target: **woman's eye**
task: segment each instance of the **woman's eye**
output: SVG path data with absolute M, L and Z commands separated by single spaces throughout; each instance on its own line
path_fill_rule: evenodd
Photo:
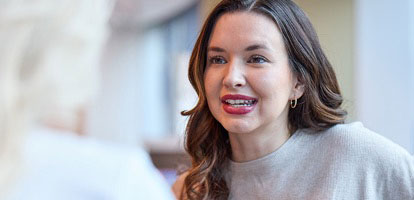
M 223 57 L 219 56 L 213 56 L 215 57 L 211 57 L 209 60 L 211 64 L 226 64 L 226 61 Z
M 268 62 L 268 61 L 265 57 L 257 55 L 253 55 L 255 56 L 250 57 L 248 61 L 246 62 L 251 63 L 260 63 L 258 64 L 263 63 Z

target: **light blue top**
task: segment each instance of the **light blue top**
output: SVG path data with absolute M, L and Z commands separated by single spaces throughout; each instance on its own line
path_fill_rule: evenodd
M 57 133 L 51 130 L 43 129 L 30 134 L 24 146 L 23 157 L 23 171 L 17 179 L 17 183 L 9 196 L 11 200 L 141 200 L 169 200 L 174 198 L 168 186 L 164 181 L 160 174 L 153 166 L 148 155 L 144 150 L 133 147 L 125 147 L 112 144 L 99 142 L 95 140 L 82 138 L 65 133 Z

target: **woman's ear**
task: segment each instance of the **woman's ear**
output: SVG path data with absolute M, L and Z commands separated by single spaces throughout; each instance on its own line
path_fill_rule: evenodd
M 298 99 L 302 96 L 305 90 L 305 86 L 302 81 L 297 77 L 299 76 L 295 76 L 294 79 L 294 83 L 293 87 L 294 86 L 292 91 L 291 100 Z

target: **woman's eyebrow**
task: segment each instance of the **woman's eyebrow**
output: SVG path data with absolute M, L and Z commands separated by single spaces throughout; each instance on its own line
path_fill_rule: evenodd
M 219 47 L 211 46 L 212 47 L 208 47 L 208 51 L 221 52 L 225 52 L 225 50 L 224 49 Z
M 267 50 L 269 49 L 266 45 L 262 44 L 253 44 L 255 45 L 251 45 L 245 48 L 245 51 L 253 51 L 259 49 L 263 49 Z M 214 46 L 208 47 L 207 51 L 220 52 L 224 52 L 226 51 L 222 48 Z
M 253 44 L 255 45 L 251 45 L 245 48 L 245 51 L 253 51 L 259 49 L 263 49 L 267 50 L 269 49 L 266 45 L 262 44 Z

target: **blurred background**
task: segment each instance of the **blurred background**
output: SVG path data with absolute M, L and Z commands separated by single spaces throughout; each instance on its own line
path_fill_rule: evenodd
M 189 163 L 182 148 L 183 136 L 186 119 L 180 115 L 180 111 L 192 108 L 197 99 L 187 79 L 187 67 L 190 54 L 205 15 L 220 1 L 211 0 L 118 0 L 110 22 L 112 32 L 102 58 L 102 90 L 95 102 L 86 110 L 79 112 L 82 120 L 79 127 L 85 134 L 107 140 L 144 145 L 151 154 L 155 165 L 160 168 L 171 182 L 175 179 L 175 171 L 180 164 Z M 362 121 L 365 126 L 399 144 L 413 154 L 414 146 L 414 0 L 295 0 L 307 13 L 316 29 L 323 47 L 334 67 L 345 99 L 344 106 L 349 111 L 348 122 Z

